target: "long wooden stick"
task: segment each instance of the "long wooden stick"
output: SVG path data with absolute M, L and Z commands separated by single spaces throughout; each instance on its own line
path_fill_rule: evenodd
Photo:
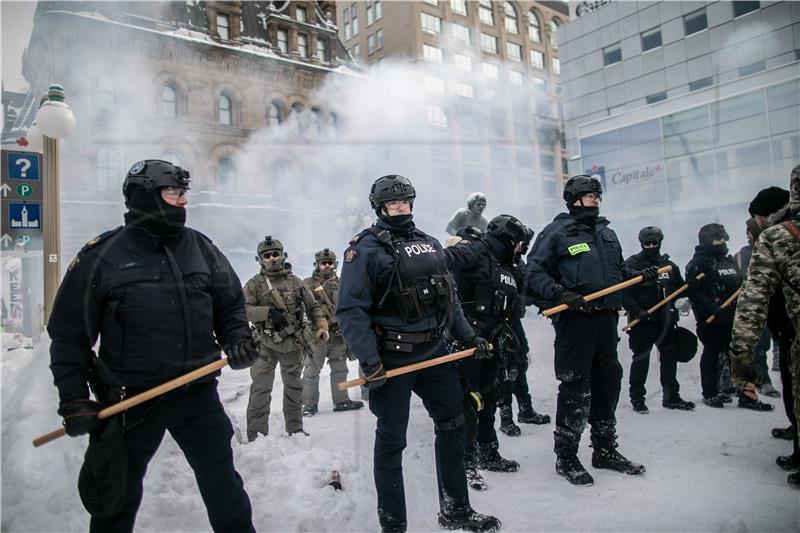
M 389 378 L 449 362 L 472 356 L 476 348 L 469 349 L 445 355 L 432 359 L 386 371 L 386 377 Z M 343 390 L 365 384 L 366 380 L 362 377 L 355 379 L 339 383 L 337 389 Z M 493 348 L 490 344 L 490 350 Z
M 181 376 L 115 404 L 101 410 L 97 413 L 97 418 L 102 420 L 110 417 L 142 403 L 186 384 L 199 378 L 212 373 L 223 368 L 228 365 L 228 358 L 222 358 Z M 37 447 L 57 439 L 67 434 L 64 427 L 41 436 L 33 440 L 33 446 Z
M 643 278 L 641 275 L 590 294 L 583 298 L 587 302 L 626 288 L 641 282 Z M 546 310 L 541 314 L 546 317 L 553 315 L 568 309 L 570 307 L 566 304 L 561 304 Z M 657 272 L 660 273 L 668 272 L 672 270 L 671 264 L 658 269 Z
M 650 315 L 670 301 L 674 299 L 689 288 L 689 284 L 685 282 L 685 284 L 646 311 Z M 621 329 L 626 332 L 642 321 L 641 319 L 636 318 Z M 694 279 L 700 281 L 705 277 L 705 273 L 701 273 Z
M 727 308 L 739 295 L 741 291 L 741 286 L 732 294 L 720 305 L 720 309 Z M 706 320 L 706 324 L 709 324 L 715 320 L 716 316 L 715 314 L 711 314 Z

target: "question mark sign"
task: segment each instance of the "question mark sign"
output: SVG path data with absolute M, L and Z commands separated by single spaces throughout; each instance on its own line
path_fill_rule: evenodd
M 32 165 L 30 160 L 26 159 L 18 159 L 15 164 L 21 166 L 20 173 L 20 174 L 22 178 L 26 178 L 27 176 L 26 175 L 27 171 L 31 166 Z

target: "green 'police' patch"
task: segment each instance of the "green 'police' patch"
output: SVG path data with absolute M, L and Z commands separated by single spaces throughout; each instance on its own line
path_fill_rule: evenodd
M 568 252 L 573 256 L 583 252 L 589 252 L 590 250 L 588 243 L 578 243 L 568 247 Z

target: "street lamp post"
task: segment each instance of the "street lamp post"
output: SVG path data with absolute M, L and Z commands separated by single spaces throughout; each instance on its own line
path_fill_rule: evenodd
M 38 125 L 44 135 L 43 150 L 43 212 L 44 216 L 43 231 L 44 312 L 43 321 L 47 324 L 60 280 L 60 209 L 59 186 L 59 140 L 71 133 L 75 126 L 75 117 L 70 108 L 64 101 L 64 89 L 59 85 L 50 85 L 37 114 Z

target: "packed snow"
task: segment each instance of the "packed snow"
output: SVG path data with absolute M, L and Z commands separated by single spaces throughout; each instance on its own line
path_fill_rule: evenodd
M 767 399 L 777 406 L 773 413 L 760 413 L 728 406 L 720 410 L 699 405 L 695 413 L 661 409 L 656 356 L 651 358 L 647 400 L 651 411 L 647 416 L 633 413 L 627 400 L 627 377 L 631 356 L 624 333 L 619 354 L 625 373 L 618 413 L 621 453 L 647 466 L 647 473 L 640 478 L 591 468 L 587 433 L 582 442 L 580 457 L 595 478 L 595 486 L 576 488 L 555 474 L 551 424 L 543 426 L 523 425 L 521 437 L 511 438 L 499 433 L 502 455 L 520 461 L 520 472 L 508 474 L 485 473 L 490 489 L 483 493 L 470 492 L 476 510 L 501 518 L 504 531 L 658 531 L 779 532 L 800 530 L 800 491 L 786 484 L 786 473 L 773 464 L 776 456 L 791 453 L 791 443 L 771 437 L 770 428 L 788 425 L 780 400 Z M 220 379 L 220 395 L 237 431 L 233 443 L 236 466 L 242 476 L 253 505 L 254 523 L 258 531 L 377 531 L 376 498 L 372 476 L 373 416 L 367 408 L 354 412 L 332 413 L 327 366 L 321 378 L 320 414 L 303 420 L 310 437 L 285 435 L 280 407 L 281 388 L 279 376 L 274 390 L 269 436 L 248 444 L 242 442 L 250 377 L 248 372 L 225 369 Z M 5 342 L 2 358 L 2 531 L 86 531 L 89 523 L 75 486 L 87 439 L 65 437 L 37 449 L 32 447 L 31 439 L 59 427 L 57 397 L 49 370 L 48 341 L 44 335 L 33 348 Z M 137 519 L 137 532 L 207 531 L 211 530 L 191 471 L 176 444 L 167 436 L 150 466 L 145 482 L 145 496 Z M 409 531 L 438 531 L 432 425 L 420 401 L 414 398 L 404 461 Z M 529 317 L 524 322 L 534 351 L 528 377 L 537 411 L 554 415 L 557 384 L 552 371 L 552 329 L 546 320 Z M 683 398 L 700 403 L 698 357 L 678 368 Z M 326 484 L 332 470 L 340 471 L 344 490 L 338 492 Z M 356 362 L 350 362 L 351 377 L 356 375 Z M 693 329 L 690 317 L 683 317 L 684 325 Z M 351 398 L 359 398 L 358 389 L 351 389 Z M 779 389 L 779 375 L 771 373 Z

